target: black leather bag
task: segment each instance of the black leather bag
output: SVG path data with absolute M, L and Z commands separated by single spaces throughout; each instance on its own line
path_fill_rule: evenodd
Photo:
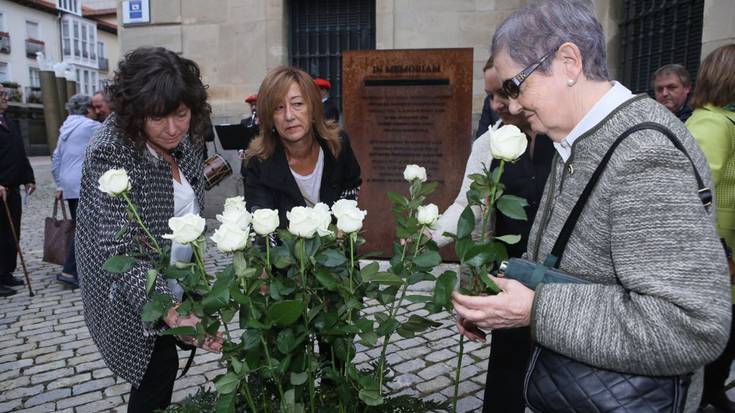
M 608 370 L 577 361 L 537 344 L 530 360 L 524 384 L 524 397 L 529 408 L 535 412 L 551 413 L 622 412 L 679 413 L 683 411 L 691 376 L 687 374 L 672 376 L 646 376 Z M 627 129 L 612 145 L 593 174 L 565 223 L 555 244 L 542 265 L 525 260 L 508 263 L 503 276 L 520 280 L 532 289 L 542 282 L 587 282 L 572 275 L 565 274 L 558 269 L 565 247 L 588 198 L 616 147 L 628 136 L 634 132 L 645 129 L 654 129 L 666 135 L 677 148 L 691 161 L 690 157 L 675 135 L 661 124 L 646 122 Z M 695 167 L 695 176 L 699 189 L 698 194 L 705 208 L 711 205 L 712 193 L 704 184 Z

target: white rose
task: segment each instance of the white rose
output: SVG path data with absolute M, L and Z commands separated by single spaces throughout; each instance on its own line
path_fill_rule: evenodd
M 345 233 L 351 233 L 356 232 L 361 230 L 363 225 L 363 221 L 367 213 L 366 211 L 358 209 L 355 205 L 355 207 L 348 209 L 343 210 L 337 220 L 337 228 Z
M 112 196 L 117 196 L 131 189 L 128 175 L 124 169 L 110 169 L 101 176 L 98 180 L 99 186 L 99 190 Z
M 246 204 L 243 196 L 237 196 L 235 197 L 231 197 L 226 199 L 224 203 L 224 210 L 232 209 L 241 210 L 246 210 Z
M 348 211 L 357 208 L 357 201 L 353 200 L 344 199 L 340 199 L 334 203 L 331 209 L 334 216 L 338 219 Z
M 206 221 L 201 217 L 192 213 L 188 213 L 181 217 L 173 217 L 169 219 L 168 224 L 173 233 L 163 235 L 163 238 L 170 239 L 178 243 L 183 245 L 191 243 L 197 240 L 204 230 Z
M 280 223 L 278 211 L 270 209 L 258 209 L 252 213 L 252 222 L 253 230 L 258 234 L 264 236 L 274 232 L 278 227 Z
M 527 139 L 525 134 L 517 127 L 513 125 L 506 125 L 493 132 L 490 138 L 490 148 L 493 158 L 512 162 L 519 158 L 525 152 L 527 145 Z
M 427 176 L 425 168 L 419 166 L 414 164 L 409 164 L 411 165 L 407 165 L 403 173 L 404 179 L 409 182 L 411 182 L 416 179 L 421 180 L 419 181 L 424 182 L 427 180 Z
M 311 208 L 300 206 L 292 208 L 286 215 L 289 222 L 288 231 L 294 235 L 306 238 L 312 238 L 316 233 L 318 228 L 313 216 Z
M 317 228 L 317 232 L 319 236 L 326 236 L 334 234 L 328 228 L 332 221 L 332 216 L 329 207 L 325 204 L 320 202 L 315 205 L 311 210 L 312 217 L 316 224 Z
M 435 223 L 439 216 L 439 210 L 436 204 L 429 204 L 424 206 L 419 206 L 417 210 L 417 217 L 419 224 L 431 226 Z
M 225 207 L 225 208 L 222 214 L 217 214 L 216 218 L 220 223 L 225 224 L 229 226 L 234 226 L 241 230 L 245 230 L 249 226 L 251 222 L 251 214 L 244 209 L 239 209 L 239 207 L 235 207 L 231 206 L 230 208 Z
M 226 253 L 243 250 L 247 244 L 249 232 L 249 228 L 245 227 L 245 231 L 233 226 L 225 225 L 221 225 L 214 233 L 211 239 L 215 242 L 218 249 L 222 252 Z

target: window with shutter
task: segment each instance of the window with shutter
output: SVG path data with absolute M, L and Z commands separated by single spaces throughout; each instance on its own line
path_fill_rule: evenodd
M 650 82 L 652 73 L 665 64 L 678 63 L 686 67 L 694 80 L 700 63 L 704 0 L 624 0 L 624 17 L 619 30 L 621 40 L 620 81 L 634 92 L 638 93 L 645 92 L 652 94 Z
M 329 80 L 331 84 L 330 96 L 337 106 L 341 108 L 341 51 L 346 50 L 358 50 L 375 49 L 375 0 L 352 0 L 348 2 L 340 0 L 291 0 L 289 4 L 290 10 L 290 64 L 303 70 L 315 77 L 319 77 Z

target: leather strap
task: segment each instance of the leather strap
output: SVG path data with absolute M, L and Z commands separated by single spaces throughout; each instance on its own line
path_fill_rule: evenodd
M 698 188 L 698 195 L 703 205 L 706 209 L 712 204 L 712 191 L 706 187 L 690 156 L 674 133 L 662 125 L 652 122 L 643 122 L 632 127 L 621 134 L 611 146 L 608 151 L 600 162 L 576 203 L 562 229 L 549 255 L 544 261 L 544 265 L 549 267 L 558 268 L 565 248 L 590 194 L 594 189 L 598 180 L 617 147 L 622 141 L 633 133 L 643 130 L 650 129 L 655 130 L 665 135 L 671 141 L 673 145 L 683 153 L 692 164 Z

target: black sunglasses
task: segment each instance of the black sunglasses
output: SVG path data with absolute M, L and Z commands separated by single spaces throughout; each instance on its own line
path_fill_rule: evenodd
M 508 98 L 516 99 L 520 93 L 520 87 L 523 82 L 539 67 L 550 57 L 554 55 L 560 46 L 541 57 L 536 63 L 531 64 L 516 75 L 502 82 L 502 91 Z

